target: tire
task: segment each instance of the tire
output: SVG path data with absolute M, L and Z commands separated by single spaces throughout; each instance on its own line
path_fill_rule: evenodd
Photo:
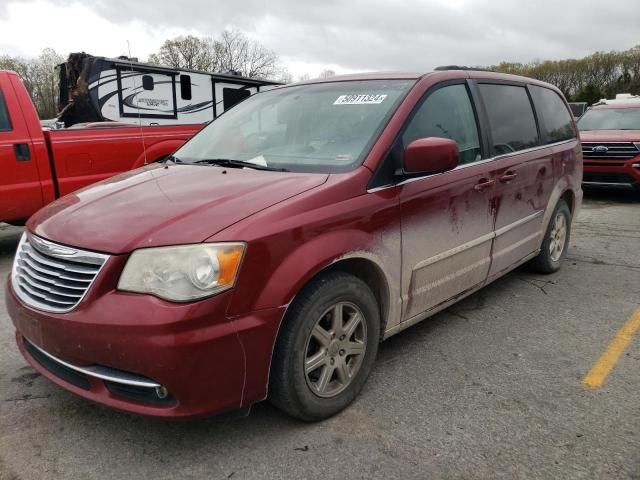
M 543 240 L 540 253 L 529 264 L 532 270 L 539 273 L 548 274 L 556 272 L 561 268 L 562 262 L 567 252 L 570 240 L 571 222 L 572 218 L 571 213 L 565 201 L 560 198 L 554 210 Z M 557 221 L 564 222 L 564 235 L 559 234 Z
M 376 299 L 367 285 L 355 276 L 340 272 L 331 272 L 315 279 L 304 288 L 290 307 L 281 326 L 274 350 L 269 389 L 269 399 L 271 403 L 289 415 L 304 421 L 317 421 L 333 416 L 348 406 L 360 392 L 370 373 L 377 353 L 380 336 L 380 315 Z M 342 317 L 341 328 L 333 320 Z M 348 332 L 344 327 L 352 327 L 354 331 Z M 337 317 L 334 312 L 342 312 Z

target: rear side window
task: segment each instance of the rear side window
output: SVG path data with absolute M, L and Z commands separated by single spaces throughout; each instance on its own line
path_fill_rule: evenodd
M 534 115 L 527 91 L 524 87 L 510 85 L 492 84 L 480 84 L 479 87 L 486 109 L 490 126 L 494 155 L 507 154 L 539 145 L 538 133 Z
M 8 131 L 12 129 L 11 123 L 6 105 L 2 92 L 0 90 L 0 131 Z
M 576 137 L 576 133 L 573 126 L 571 115 L 560 96 L 552 90 L 546 88 L 535 86 L 530 86 L 530 90 L 537 113 L 543 119 L 542 132 L 545 139 L 545 143 L 552 143 L 571 139 Z
M 181 98 L 184 100 L 192 100 L 192 92 L 191 79 L 190 75 L 180 75 L 180 84 Z
M 419 138 L 432 137 L 442 137 L 452 139 L 457 143 L 460 154 L 460 164 L 470 163 L 481 159 L 480 145 L 477 125 L 470 97 L 464 85 L 452 85 L 440 88 L 429 95 L 419 108 L 407 127 L 403 135 L 403 142 L 404 146 Z

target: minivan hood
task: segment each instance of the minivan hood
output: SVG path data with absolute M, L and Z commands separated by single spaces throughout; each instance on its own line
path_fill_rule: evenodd
M 59 243 L 112 254 L 126 253 L 142 247 L 198 243 L 231 225 L 264 209 L 323 184 L 329 176 L 325 174 L 308 174 L 188 165 L 174 165 L 167 168 L 157 164 L 117 176 L 59 199 L 34 215 L 27 224 L 28 229 L 37 235 Z

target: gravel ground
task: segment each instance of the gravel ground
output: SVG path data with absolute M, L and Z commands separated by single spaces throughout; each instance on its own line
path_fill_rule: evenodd
M 588 193 L 572 237 L 570 254 L 564 268 L 557 274 L 539 277 L 521 268 L 438 315 L 384 342 L 371 378 L 356 403 L 337 417 L 315 425 L 293 421 L 267 404 L 257 405 L 248 418 L 177 422 L 151 420 L 113 411 L 82 400 L 54 385 L 27 366 L 14 344 L 13 329 L 4 308 L 4 291 L 0 291 L 0 480 L 151 478 L 155 479 L 330 478 L 557 479 L 640 479 L 640 333 L 633 340 L 600 390 L 586 390 L 580 382 L 622 325 L 640 304 L 640 197 L 627 192 L 601 191 Z M 0 282 L 4 285 L 21 229 L 0 225 Z

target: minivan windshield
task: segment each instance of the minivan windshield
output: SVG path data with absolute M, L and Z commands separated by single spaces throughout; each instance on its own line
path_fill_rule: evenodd
M 640 130 L 640 106 L 637 108 L 620 108 L 592 109 L 587 111 L 578 121 L 578 126 L 580 130 Z
M 278 88 L 254 95 L 226 112 L 202 130 L 174 154 L 175 162 L 191 164 L 219 164 L 226 167 L 240 166 L 247 161 L 259 168 L 300 172 L 334 173 L 350 171 L 360 164 L 374 141 L 414 80 L 364 80 L 320 83 Z

